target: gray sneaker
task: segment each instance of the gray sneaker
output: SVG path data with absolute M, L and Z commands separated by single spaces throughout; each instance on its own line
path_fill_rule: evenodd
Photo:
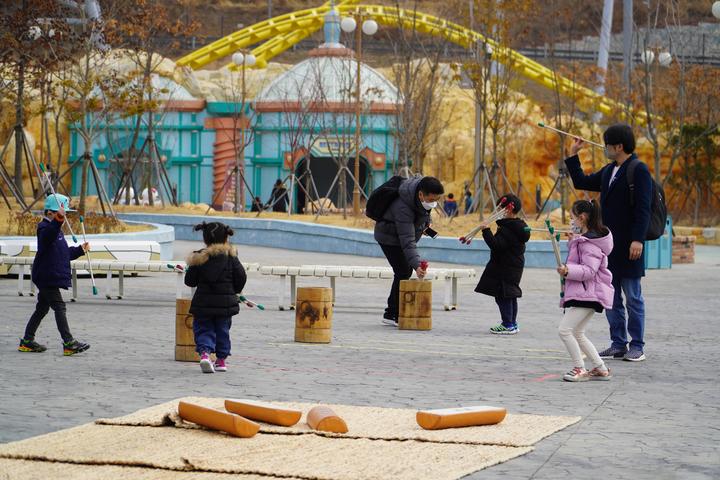
M 627 353 L 627 349 L 623 348 L 615 347 L 612 346 L 598 353 L 601 358 L 623 359 Z
M 631 349 L 623 356 L 623 360 L 627 361 L 638 362 L 643 361 L 647 358 L 646 357 L 643 352 L 643 351 L 635 349 Z

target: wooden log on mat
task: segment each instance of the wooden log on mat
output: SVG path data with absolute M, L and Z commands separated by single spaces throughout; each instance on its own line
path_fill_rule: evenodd
M 500 407 L 482 406 L 465 407 L 419 411 L 416 415 L 416 420 L 419 426 L 427 430 L 436 430 L 440 429 L 497 424 L 505 418 L 506 414 L 506 409 Z
M 178 407 L 178 413 L 182 419 L 211 429 L 223 431 L 232 435 L 245 438 L 253 437 L 259 431 L 260 425 L 252 421 L 235 414 L 223 412 L 213 409 L 180 401 Z
M 331 339 L 333 307 L 332 302 L 332 289 L 324 287 L 297 287 L 296 304 L 295 341 L 307 343 L 330 343 Z
M 301 410 L 296 410 L 278 407 L 270 403 L 244 399 L 240 400 L 234 400 L 226 399 L 224 403 L 226 410 L 246 418 L 276 425 L 289 427 L 298 423 L 302 415 Z
M 324 406 L 318 406 L 311 409 L 308 413 L 307 418 L 307 422 L 310 427 L 315 430 L 337 433 L 347 433 L 348 429 L 345 421 L 334 412 L 331 408 Z
M 432 282 L 420 280 L 401 280 L 400 284 L 399 303 L 399 312 L 398 325 L 399 329 L 410 330 L 431 330 L 432 326 Z

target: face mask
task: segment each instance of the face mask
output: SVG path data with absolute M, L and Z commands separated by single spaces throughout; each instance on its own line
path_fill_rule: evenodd
M 582 227 L 576 224 L 575 220 L 571 219 L 570 225 L 571 227 L 571 231 L 575 234 L 580 234 L 582 231 Z
M 429 211 L 432 210 L 437 207 L 437 201 L 431 202 L 429 202 L 421 201 L 423 208 Z
M 615 160 L 615 152 L 610 150 L 607 146 L 604 149 L 604 154 L 607 159 L 611 160 Z

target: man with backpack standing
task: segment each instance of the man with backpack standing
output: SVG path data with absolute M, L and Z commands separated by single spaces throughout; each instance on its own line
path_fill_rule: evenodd
M 433 177 L 414 177 L 407 179 L 395 176 L 374 191 L 369 198 L 366 207 L 366 215 L 376 221 L 374 237 L 380 246 L 394 272 L 394 277 L 382 323 L 397 326 L 399 311 L 399 281 L 409 279 L 414 269 L 419 278 L 423 278 L 427 272 L 420 265 L 421 259 L 417 249 L 417 243 L 430 224 L 430 213 L 437 205 L 437 200 L 444 192 L 443 186 L 439 180 Z
M 612 161 L 597 172 L 585 175 L 581 167 L 578 153 L 586 143 L 577 139 L 571 147 L 571 156 L 564 161 L 576 189 L 600 192 L 600 199 L 603 223 L 611 230 L 615 245 L 608 259 L 608 266 L 613 276 L 614 297 L 613 308 L 606 311 L 612 343 L 610 347 L 600 353 L 600 357 L 638 361 L 645 360 L 644 345 L 645 307 L 641 289 L 641 278 L 645 275 L 643 254 L 644 242 L 653 238 L 658 224 L 662 224 L 661 233 L 665 222 L 664 196 L 660 187 L 654 183 L 646 164 L 639 161 L 635 152 L 635 138 L 630 125 L 618 124 L 609 127 L 603 134 L 606 158 Z M 628 312 L 626 318 L 622 295 L 624 293 Z M 631 338 L 628 349 L 628 333 Z

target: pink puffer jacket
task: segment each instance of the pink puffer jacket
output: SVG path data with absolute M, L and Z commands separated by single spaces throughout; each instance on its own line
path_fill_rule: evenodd
M 573 235 L 568 244 L 568 255 L 566 263 L 568 270 L 568 274 L 565 279 L 564 294 L 560 306 L 566 301 L 570 300 L 589 301 L 599 302 L 606 309 L 612 308 L 614 295 L 614 289 L 612 285 L 612 274 L 608 269 L 608 255 L 613 249 L 613 238 L 610 232 L 605 236 L 597 238 L 590 238 L 580 235 Z

